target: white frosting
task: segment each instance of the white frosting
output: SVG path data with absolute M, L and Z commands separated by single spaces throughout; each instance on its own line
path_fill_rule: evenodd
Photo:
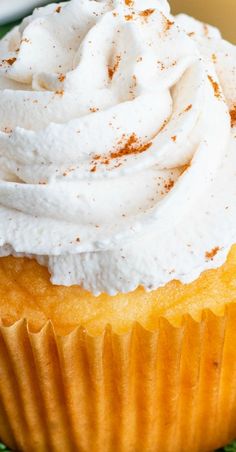
M 222 264 L 231 245 L 236 242 L 236 129 L 231 129 L 229 112 L 236 104 L 236 49 L 222 40 L 218 31 L 186 16 L 172 17 L 166 0 L 106 0 L 102 1 L 72 0 L 68 3 L 54 4 L 37 10 L 0 42 L 0 235 L 1 255 L 11 254 L 33 256 L 50 269 L 53 283 L 66 285 L 79 284 L 96 294 L 106 292 L 113 295 L 119 292 L 130 292 L 141 284 L 149 291 L 174 279 L 189 282 L 197 278 L 202 271 Z

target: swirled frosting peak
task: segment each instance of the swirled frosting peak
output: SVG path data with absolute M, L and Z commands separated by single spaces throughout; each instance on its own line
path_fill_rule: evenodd
M 196 278 L 204 269 L 222 264 L 231 243 L 236 241 L 236 208 L 233 201 L 236 191 L 234 130 L 231 126 L 236 101 L 235 48 L 222 40 L 217 30 L 185 16 L 173 17 L 166 0 L 73 0 L 37 9 L 0 42 L 0 238 L 1 254 L 27 255 L 35 257 L 51 271 L 53 284 L 79 284 L 96 294 L 103 292 L 113 294 L 134 290 L 139 284 L 150 290 L 176 278 L 186 282 Z M 213 258 L 209 259 L 211 249 L 218 249 Z M 227 189 L 222 184 L 227 179 Z

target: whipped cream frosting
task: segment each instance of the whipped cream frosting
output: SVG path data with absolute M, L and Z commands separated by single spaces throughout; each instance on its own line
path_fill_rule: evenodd
M 53 284 L 71 285 L 79 284 L 96 295 L 105 292 L 111 295 L 131 291 L 141 285 L 147 290 L 153 290 L 174 279 L 187 283 L 198 277 L 203 270 L 217 267 L 223 263 L 232 244 L 236 242 L 236 107 L 236 48 L 223 40 L 218 30 L 184 15 L 173 17 L 166 0 L 72 0 L 37 9 L 0 42 L 0 254 L 35 257 L 41 264 L 48 266 Z

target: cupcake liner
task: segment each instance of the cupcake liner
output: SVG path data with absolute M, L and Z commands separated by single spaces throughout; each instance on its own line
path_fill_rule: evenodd
M 108 326 L 100 337 L 91 337 L 83 328 L 78 328 L 68 335 L 61 338 L 54 333 L 53 325 L 49 322 L 39 333 L 32 333 L 24 319 L 10 326 L 5 326 L 2 320 L 0 328 L 0 438 L 14 450 L 32 452 L 76 452 L 207 452 L 227 443 L 236 436 L 236 303 L 227 305 L 224 316 L 218 317 L 208 310 L 202 312 L 202 321 L 196 322 L 189 316 L 185 316 L 180 327 L 174 327 L 164 318 L 160 319 L 155 332 L 149 332 L 137 323 L 127 334 L 118 335 Z

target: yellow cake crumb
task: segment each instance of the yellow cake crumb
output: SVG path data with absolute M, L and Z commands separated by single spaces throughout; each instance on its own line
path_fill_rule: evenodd
M 72 331 L 75 327 L 80 326 L 87 328 L 89 333 L 95 335 L 101 333 L 106 325 L 110 324 L 115 332 L 122 333 L 128 331 L 134 322 L 138 322 L 148 329 L 154 330 L 161 315 L 165 317 L 174 325 L 179 325 L 184 314 L 189 314 L 196 320 L 200 320 L 202 310 L 208 308 L 218 315 L 223 313 L 225 304 L 236 301 L 236 244 L 231 250 L 226 263 L 220 268 L 204 272 L 197 280 L 190 284 L 185 285 L 177 281 L 173 281 L 158 289 L 148 293 L 141 287 L 129 294 L 120 294 L 114 297 L 104 294 L 96 297 L 78 286 L 66 287 L 53 285 L 50 281 L 50 276 L 46 267 L 41 266 L 34 260 L 24 258 L 6 257 L 0 259 L 0 316 L 7 325 L 23 318 L 27 319 L 31 331 L 38 331 L 48 320 L 52 321 L 57 334 L 66 334 Z

